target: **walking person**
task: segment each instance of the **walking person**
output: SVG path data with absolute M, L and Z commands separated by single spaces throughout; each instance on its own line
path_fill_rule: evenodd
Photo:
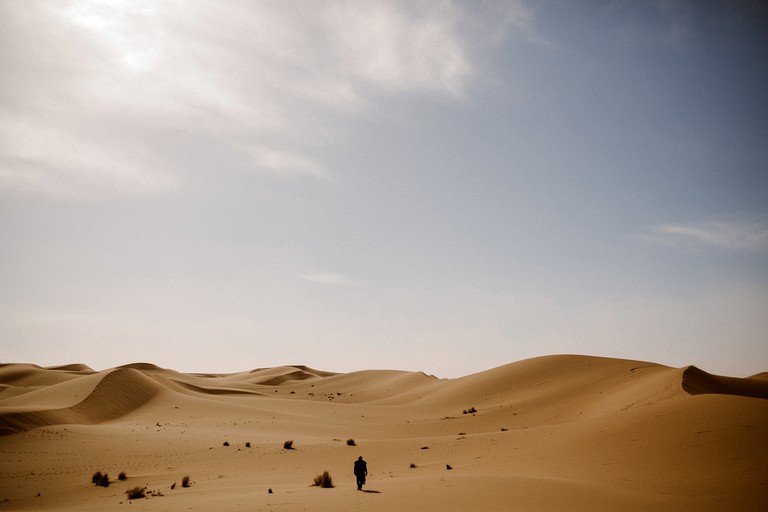
M 354 473 L 356 477 L 357 485 L 357 490 L 361 492 L 362 487 L 365 483 L 367 474 L 367 464 L 360 455 L 354 464 Z

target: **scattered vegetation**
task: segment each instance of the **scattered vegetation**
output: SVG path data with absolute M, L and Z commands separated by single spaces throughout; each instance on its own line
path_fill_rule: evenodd
M 134 499 L 139 499 L 145 497 L 145 489 L 140 486 L 135 487 L 125 491 L 129 499 L 133 500 Z
M 245 445 L 248 449 L 249 448 L 251 447 L 251 443 L 250 442 L 246 442 Z
M 472 408 L 466 409 L 463 412 L 463 414 L 473 414 L 477 412 L 476 408 L 474 407 L 470 407 Z
M 417 467 L 416 464 L 412 463 L 410 464 L 410 468 L 412 468 L 412 469 Z
M 268 494 L 273 494 L 273 491 L 270 487 L 268 490 Z
M 182 487 L 186 488 L 191 486 L 189 476 L 184 476 L 182 480 Z
M 125 481 L 127 478 L 127 476 L 125 472 L 123 471 L 119 473 L 118 480 L 123 481 Z
M 332 481 L 332 479 L 328 471 L 324 471 L 322 475 L 317 475 L 314 479 L 314 485 L 323 488 L 330 488 L 334 487 Z
M 223 444 L 223 446 L 227 447 L 231 445 L 228 443 L 230 442 L 226 441 Z
M 356 446 L 356 443 L 354 439 L 350 438 L 351 439 L 347 439 L 346 444 L 349 446 Z
M 504 427 L 503 428 L 502 426 L 501 431 L 504 432 L 508 431 L 508 429 Z
M 451 470 L 453 469 L 451 465 L 450 464 L 446 464 L 446 468 L 447 470 Z
M 92 475 L 92 481 L 95 485 L 104 487 L 108 487 L 110 484 L 109 478 L 107 473 L 102 474 L 100 471 L 98 471 Z
M 284 449 L 289 450 L 293 449 L 293 440 L 289 440 L 284 442 L 283 447 Z

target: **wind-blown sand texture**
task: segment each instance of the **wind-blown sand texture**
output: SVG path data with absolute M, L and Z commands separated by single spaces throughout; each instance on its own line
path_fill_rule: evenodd
M 0 365 L 0 510 L 295 511 L 299 510 L 546 511 L 707 511 L 764 510 L 768 499 L 768 380 L 765 373 L 745 379 L 715 376 L 694 367 L 672 368 L 652 363 L 583 356 L 547 356 L 518 362 L 458 379 L 439 379 L 419 373 L 377 370 L 335 374 L 295 365 L 223 375 L 185 374 L 143 363 L 97 372 L 83 365 L 43 368 L 28 364 Z M 364 492 L 357 492 L 351 466 L 360 454 L 369 462 L 369 477 Z M 312 486 L 313 478 L 328 469 L 336 486 L 330 490 Z M 138 485 L 159 495 L 129 501 L 124 491 Z M 107 488 L 93 485 L 90 478 L 97 470 L 108 473 L 113 483 Z M 180 486 L 183 476 L 190 475 L 191 487 Z M 282 447 L 286 440 L 293 440 L 293 450 Z M 129 479 L 116 480 L 122 470 Z

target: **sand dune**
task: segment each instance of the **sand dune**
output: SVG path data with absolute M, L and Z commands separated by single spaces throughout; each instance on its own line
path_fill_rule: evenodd
M 694 367 L 673 368 L 654 363 L 563 354 L 525 360 L 456 379 L 440 379 L 417 372 L 374 370 L 337 374 L 299 365 L 257 369 L 231 374 L 185 374 L 145 362 L 97 372 L 82 364 L 48 368 L 25 364 L 0 365 L 0 510 L 112 510 L 128 504 L 124 491 L 139 484 L 164 495 L 133 501 L 134 506 L 156 510 L 561 510 L 760 510 L 768 500 L 768 382 L 762 374 L 747 378 L 716 376 Z M 369 493 L 356 493 L 350 464 L 361 453 L 370 462 Z M 129 480 L 98 489 L 89 482 L 95 470 L 129 473 Z M 312 478 L 327 468 L 338 486 L 325 490 L 311 487 Z M 194 479 L 192 488 L 170 487 L 187 473 Z M 294 440 L 294 450 L 283 449 L 283 440 Z

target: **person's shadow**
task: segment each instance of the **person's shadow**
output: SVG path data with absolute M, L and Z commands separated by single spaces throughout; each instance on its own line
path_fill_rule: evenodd
M 374 490 L 363 490 L 364 493 L 381 493 L 380 491 Z

